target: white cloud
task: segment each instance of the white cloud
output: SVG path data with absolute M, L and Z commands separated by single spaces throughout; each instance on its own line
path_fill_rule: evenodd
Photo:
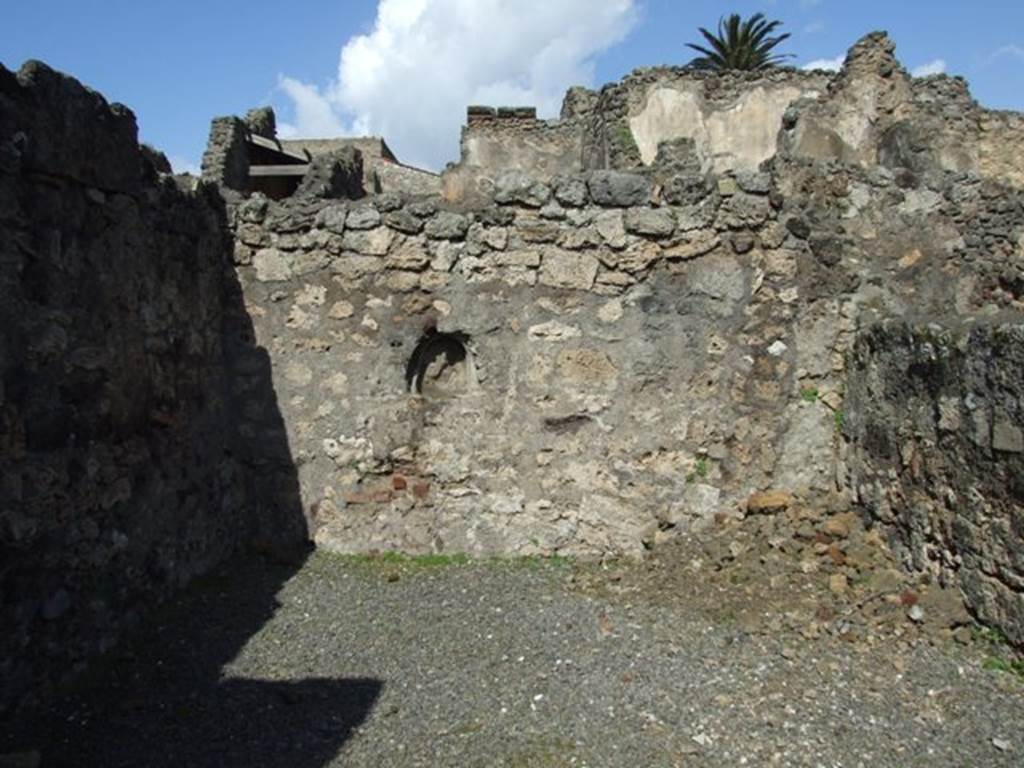
M 301 134 L 308 137 L 326 137 L 342 134 L 345 130 L 342 122 L 335 113 L 329 100 L 323 96 L 315 85 L 308 85 L 287 77 L 280 77 L 278 85 L 292 101 L 295 115 L 294 123 L 281 122 L 278 132 L 283 138 L 291 138 Z
M 1000 58 L 1007 57 L 1014 58 L 1024 63 L 1024 48 L 1018 45 L 1010 44 L 999 47 L 990 54 L 985 63 L 990 64 Z
M 946 69 L 946 62 L 942 59 L 937 59 L 914 68 L 911 72 L 913 77 L 926 77 L 945 73 Z
M 820 4 L 820 0 L 800 0 L 799 4 L 802 9 L 808 10 L 817 6 Z
M 817 70 L 839 71 L 842 67 L 845 60 L 845 54 L 841 54 L 831 59 L 817 59 L 800 66 L 805 70 Z
M 174 173 L 178 174 L 185 173 L 189 173 L 197 177 L 201 175 L 201 170 L 199 164 L 192 160 L 177 155 L 167 158 L 170 164 Z
M 803 29 L 803 33 L 807 35 L 813 35 L 822 32 L 825 28 L 825 23 L 819 20 L 806 25 Z
M 373 30 L 351 38 L 342 46 L 337 79 L 322 89 L 282 75 L 278 84 L 294 105 L 294 118 L 281 126 L 282 135 L 325 136 L 344 134 L 382 134 L 402 161 L 436 168 L 458 157 L 458 139 L 467 104 L 536 105 L 541 117 L 556 117 L 567 86 L 592 83 L 594 56 L 623 39 L 634 25 L 638 11 L 634 0 L 441 0 L 380 0 Z

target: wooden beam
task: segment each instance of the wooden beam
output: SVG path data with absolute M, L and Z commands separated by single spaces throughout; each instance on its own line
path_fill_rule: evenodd
M 256 134 L 249 134 L 249 142 L 254 145 L 280 154 L 288 158 L 304 162 L 308 162 L 309 158 L 305 155 L 301 155 L 292 151 L 284 149 L 278 142 Z
M 310 167 L 307 163 L 302 165 L 254 165 L 249 167 L 249 176 L 264 177 L 297 176 L 304 176 Z

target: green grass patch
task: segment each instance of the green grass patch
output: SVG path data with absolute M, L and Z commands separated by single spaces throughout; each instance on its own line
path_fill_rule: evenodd
M 999 628 L 978 624 L 973 626 L 971 631 L 972 637 L 975 641 L 982 642 L 997 646 L 1009 646 L 1009 640 Z
M 813 403 L 817 401 L 820 393 L 816 387 L 803 387 L 800 391 L 800 397 L 804 402 Z
M 989 646 L 990 655 L 982 662 L 983 669 L 1011 674 L 1024 681 L 1024 657 L 1011 655 L 1013 651 L 1008 638 L 1001 630 L 995 627 L 980 625 L 975 625 L 972 629 L 972 637 L 975 641 Z
M 841 432 L 843 428 L 844 424 L 844 415 L 842 410 L 835 410 L 833 418 L 836 432 Z
M 693 483 L 698 479 L 703 479 L 707 477 L 709 473 L 709 466 L 707 460 L 703 458 L 698 458 L 694 464 L 692 471 L 688 473 L 685 479 L 688 484 Z
M 986 658 L 982 665 L 984 669 L 1011 674 L 1024 681 L 1024 659 L 1007 659 L 1001 656 L 991 656 Z
M 530 570 L 534 570 L 546 567 L 557 567 L 561 568 L 569 566 L 572 563 L 571 559 L 561 555 L 554 554 L 552 555 L 534 555 L 516 556 L 508 558 L 491 558 L 488 562 L 502 563 Z

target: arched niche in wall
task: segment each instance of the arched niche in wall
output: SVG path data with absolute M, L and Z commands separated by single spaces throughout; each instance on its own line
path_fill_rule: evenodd
M 406 365 L 405 378 L 408 391 L 432 399 L 442 399 L 454 397 L 473 389 L 476 384 L 476 373 L 468 335 L 461 332 L 440 332 L 435 329 L 428 329 L 418 341 Z

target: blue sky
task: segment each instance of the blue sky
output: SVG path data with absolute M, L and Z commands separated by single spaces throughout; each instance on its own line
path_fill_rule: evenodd
M 793 35 L 782 50 L 795 54 L 795 65 L 840 57 L 857 38 L 874 29 L 887 29 L 898 44 L 897 54 L 908 69 L 941 70 L 968 78 L 975 98 L 988 107 L 1024 110 L 1024 1 L 902 0 L 768 0 L 723 4 L 706 0 L 378 0 L 312 0 L 290 3 L 230 0 L 127 1 L 42 0 L 12 4 L 5 11 L 5 31 L 0 37 L 0 63 L 15 70 L 26 59 L 39 58 L 134 109 L 142 139 L 165 151 L 179 168 L 198 164 L 211 117 L 271 103 L 285 132 L 296 134 L 382 133 L 402 160 L 437 168 L 456 158 L 458 134 L 466 103 L 532 103 L 552 117 L 564 89 L 572 84 L 601 85 L 639 66 L 684 63 L 692 57 L 683 43 L 697 40 L 697 26 L 714 27 L 721 13 L 763 11 Z

